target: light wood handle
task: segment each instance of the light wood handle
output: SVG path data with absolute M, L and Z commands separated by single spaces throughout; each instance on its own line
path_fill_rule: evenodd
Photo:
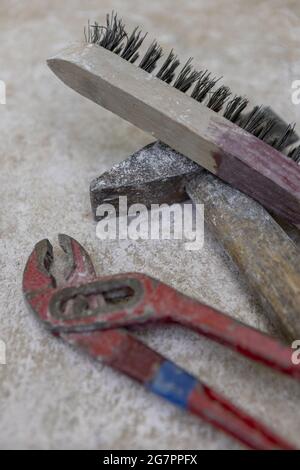
M 263 207 L 240 192 L 223 183 L 207 173 L 194 177 L 186 186 L 187 193 L 195 203 L 203 203 L 205 207 L 205 219 L 208 225 L 241 272 L 245 274 L 248 282 L 265 307 L 273 322 L 289 340 L 300 339 L 300 252 L 294 243 Z

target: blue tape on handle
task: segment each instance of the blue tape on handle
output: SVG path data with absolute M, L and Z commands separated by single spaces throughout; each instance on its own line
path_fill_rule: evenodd
M 187 408 L 189 395 L 196 385 L 198 380 L 171 362 L 165 360 L 161 365 L 156 374 L 147 385 L 147 388 L 154 393 L 183 408 Z

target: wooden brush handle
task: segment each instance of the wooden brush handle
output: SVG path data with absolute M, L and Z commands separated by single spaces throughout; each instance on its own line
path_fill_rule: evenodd
M 245 275 L 249 284 L 258 296 L 275 323 L 289 340 L 300 338 L 300 252 L 292 241 L 284 231 L 267 212 L 263 207 L 245 195 L 218 180 L 208 173 L 193 177 L 186 187 L 187 192 L 192 200 L 196 203 L 203 203 L 205 207 L 205 220 L 210 228 L 237 266 Z
M 300 167 L 293 161 L 289 159 L 273 148 L 190 97 L 109 51 L 97 45 L 79 44 L 66 49 L 53 59 L 48 60 L 48 65 L 61 80 L 79 93 L 151 134 L 193 160 L 217 176 L 259 201 L 266 207 L 296 225 L 300 223 Z

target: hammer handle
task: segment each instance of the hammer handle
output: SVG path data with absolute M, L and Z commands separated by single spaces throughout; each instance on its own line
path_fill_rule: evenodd
M 192 178 L 186 186 L 187 193 L 194 203 L 203 203 L 205 207 L 205 219 L 207 224 L 241 272 L 245 274 L 248 282 L 265 307 L 271 318 L 289 340 L 300 338 L 300 256 L 299 251 L 294 243 L 263 207 L 240 192 L 223 183 L 207 173 L 203 173 Z

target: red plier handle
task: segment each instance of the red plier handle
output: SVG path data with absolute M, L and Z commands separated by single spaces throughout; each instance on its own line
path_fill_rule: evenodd
M 150 348 L 126 330 L 118 329 L 100 331 L 94 331 L 87 333 L 66 333 L 61 335 L 65 341 L 84 350 L 89 356 L 106 364 L 123 373 L 142 384 L 145 388 L 177 406 L 193 414 L 233 437 L 251 449 L 258 450 L 295 450 L 294 446 L 271 430 L 260 421 L 252 417 L 233 404 L 227 399 L 172 362 Z
M 173 322 L 194 330 L 200 334 L 231 348 L 240 354 L 300 380 L 300 367 L 292 362 L 292 349 L 282 344 L 268 335 L 246 325 L 219 311 L 196 300 L 186 296 L 169 286 L 149 276 L 138 273 L 127 273 L 104 277 L 77 287 L 69 287 L 60 290 L 52 297 L 49 307 L 51 318 L 51 326 L 54 331 L 67 332 L 109 329 L 133 326 L 153 322 Z M 79 295 L 86 300 L 86 313 L 78 318 L 73 309 L 73 315 L 65 316 L 64 307 Z M 103 296 L 104 301 L 100 307 L 90 308 L 89 297 L 98 296 Z
M 181 294 L 170 287 L 150 277 L 136 273 L 97 278 L 91 261 L 86 251 L 72 238 L 62 234 L 59 238 L 60 243 L 68 258 L 68 268 L 65 274 L 65 283 L 60 289 L 50 272 L 50 268 L 53 258 L 52 247 L 48 240 L 43 240 L 37 244 L 29 258 L 23 274 L 23 290 L 27 304 L 43 323 L 55 334 L 61 337 L 67 342 L 84 350 L 93 358 L 100 360 L 140 382 L 148 389 L 160 396 L 200 417 L 234 437 L 252 449 L 294 449 L 292 445 L 281 438 L 257 420 L 249 416 L 187 372 L 148 347 L 123 328 L 155 321 L 172 321 L 194 329 L 200 333 L 226 345 L 251 358 L 257 359 L 279 370 L 299 379 L 299 367 L 292 364 L 290 350 L 273 339 L 232 319 L 228 316 Z

